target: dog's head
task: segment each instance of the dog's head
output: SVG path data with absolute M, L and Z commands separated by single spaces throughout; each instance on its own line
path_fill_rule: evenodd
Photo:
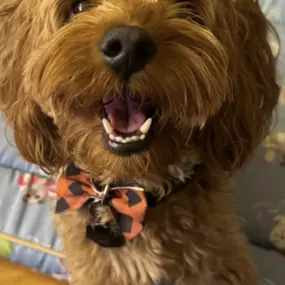
M 13 125 L 17 145 L 25 158 L 49 170 L 54 171 L 71 161 L 75 161 L 83 169 L 100 174 L 106 170 L 118 178 L 131 178 L 151 173 L 155 175 L 164 173 L 168 166 L 182 160 L 182 156 L 193 150 L 205 164 L 231 172 L 241 165 L 255 146 L 259 143 L 268 127 L 272 110 L 276 104 L 279 91 L 275 78 L 275 60 L 267 40 L 269 25 L 256 2 L 252 0 L 194 0 L 188 1 L 152 0 L 2 0 L 0 6 L 0 103 L 9 123 Z

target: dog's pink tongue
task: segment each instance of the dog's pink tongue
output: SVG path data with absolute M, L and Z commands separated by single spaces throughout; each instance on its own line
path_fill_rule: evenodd
M 109 103 L 105 105 L 105 110 L 110 121 L 114 129 L 122 133 L 129 133 L 137 131 L 143 124 L 146 120 L 146 114 L 147 108 L 141 103 L 137 102 L 133 100 L 129 97 L 124 98 L 122 97 L 116 97 Z

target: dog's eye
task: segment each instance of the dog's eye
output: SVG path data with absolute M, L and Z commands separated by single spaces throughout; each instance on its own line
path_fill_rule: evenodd
M 82 12 L 86 11 L 88 6 L 88 1 L 80 0 L 75 0 L 77 1 L 73 1 L 71 15 L 73 16 Z

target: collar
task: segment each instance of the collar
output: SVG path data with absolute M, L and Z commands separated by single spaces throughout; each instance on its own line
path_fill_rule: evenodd
M 126 240 L 132 240 L 142 232 L 147 207 L 154 207 L 161 203 L 165 202 L 171 195 L 168 196 L 159 201 L 150 194 L 145 192 L 142 186 L 136 186 L 132 183 L 121 183 L 117 185 L 110 184 L 102 187 L 97 181 L 90 179 L 88 175 L 71 163 L 67 168 L 65 172 L 59 179 L 57 185 L 57 201 L 55 210 L 57 214 L 69 211 L 75 211 L 87 206 L 92 217 L 91 221 L 88 225 L 86 231 L 86 237 L 104 247 L 119 247 L 124 245 Z M 110 212 L 112 219 L 108 222 L 103 224 L 96 221 L 96 208 L 103 206 Z M 192 180 L 190 178 L 183 182 L 172 181 L 172 194 L 181 190 Z

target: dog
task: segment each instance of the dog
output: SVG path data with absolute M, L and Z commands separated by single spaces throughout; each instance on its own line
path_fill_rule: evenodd
M 268 132 L 280 89 L 276 80 L 276 59 L 268 41 L 268 33 L 276 34 L 255 0 L 196 0 L 186 1 L 158 0 L 2 0 L 0 6 L 0 105 L 8 123 L 14 128 L 16 145 L 25 159 L 40 166 L 47 172 L 58 176 L 58 198 L 56 209 L 55 222 L 62 236 L 72 285 L 148 285 L 152 284 L 199 285 L 256 285 L 259 281 L 257 271 L 247 249 L 247 242 L 241 231 L 242 222 L 236 213 L 233 180 L 233 173 L 242 167 Z

